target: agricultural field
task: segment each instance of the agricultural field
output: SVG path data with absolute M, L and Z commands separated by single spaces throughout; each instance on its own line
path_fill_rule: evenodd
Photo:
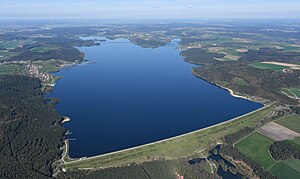
M 300 89 L 296 88 L 289 88 L 288 90 L 292 92 L 293 94 L 299 98 L 300 98 Z
M 300 115 L 296 114 L 292 114 L 292 115 L 287 116 L 280 119 L 275 122 L 281 125 L 297 132 L 300 133 Z
M 246 138 L 235 145 L 236 148 L 241 152 L 247 156 L 251 158 L 256 162 L 266 169 L 270 169 L 276 162 L 270 155 L 268 152 L 269 147 L 273 144 L 273 141 L 270 139 L 256 132 Z
M 274 175 L 280 178 L 281 179 L 296 179 L 300 178 L 300 174 L 299 167 L 300 169 L 300 164 L 299 160 L 290 160 L 286 161 L 277 163 L 274 167 L 271 168 L 270 172 Z M 294 169 L 296 168 L 297 170 Z
M 16 65 L 0 65 L 0 75 L 6 75 L 13 74 L 14 71 L 18 69 L 18 66 Z
M 280 179 L 291 178 L 300 178 L 300 160 L 295 159 L 291 159 L 282 161 L 277 161 L 273 159 L 269 152 L 270 147 L 274 141 L 263 135 L 257 132 L 255 132 L 235 145 L 236 148 L 241 152 L 252 159 L 259 164 L 266 170 L 270 172 L 275 176 L 279 177 Z M 293 114 L 282 118 L 276 121 L 277 125 L 279 124 L 289 129 L 294 130 L 298 132 L 300 131 L 300 115 L 296 114 Z M 296 137 L 288 141 L 300 148 L 300 137 Z M 269 124 L 276 123 L 272 122 L 262 127 L 257 131 L 259 131 Z M 278 129 L 277 132 L 278 135 L 284 131 Z M 273 130 L 276 131 L 277 128 Z
M 0 43 L 0 48 L 13 49 L 17 48 L 18 47 L 22 47 L 24 45 L 33 43 L 33 41 L 28 39 L 29 40 L 16 40 L 4 42 Z
M 0 50 L 0 60 L 5 60 L 17 55 L 19 54 L 14 52 L 10 52 L 7 50 Z
M 259 62 L 257 63 L 255 63 L 248 65 L 254 68 L 262 69 L 266 69 L 274 71 L 282 71 L 282 70 L 287 68 L 287 67 L 279 65 L 271 64 L 267 64 Z
M 49 73 L 58 71 L 61 68 L 57 67 L 57 63 L 59 63 L 55 60 L 49 60 L 43 61 L 39 60 L 41 61 L 34 61 L 33 64 L 38 65 L 39 65 L 43 68 L 41 68 L 41 72 L 45 73 Z
M 57 49 L 57 47 L 43 46 L 39 46 L 37 47 L 32 48 L 29 50 L 33 52 L 44 53 L 50 51 L 48 50 L 52 50 Z
M 300 46 L 292 45 L 287 45 L 289 46 L 285 46 L 284 49 L 285 50 L 291 51 L 300 52 Z
M 270 123 L 266 124 L 258 129 L 257 132 L 258 132 L 263 135 L 273 140 L 274 141 L 278 141 L 289 140 L 293 139 L 297 137 L 300 137 L 300 135 L 299 133 L 292 130 L 288 128 L 274 122 L 268 122 Z
M 290 140 L 290 142 L 297 146 L 298 146 L 299 150 L 300 148 L 300 137 L 296 138 L 292 140 Z

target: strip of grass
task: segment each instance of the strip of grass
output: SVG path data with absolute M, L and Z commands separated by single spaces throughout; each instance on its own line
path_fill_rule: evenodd
M 266 169 L 268 169 L 272 167 L 276 162 L 270 155 L 268 151 L 269 147 L 273 144 L 273 141 L 270 139 L 256 132 L 246 138 L 235 145 L 236 148 L 241 152 L 247 156 L 250 157 L 256 162 Z
M 233 133 L 247 126 L 254 126 L 265 116 L 269 114 L 272 110 L 274 105 L 269 106 L 264 108 L 253 113 L 246 115 L 234 120 L 203 130 L 200 130 L 193 133 L 175 138 L 165 141 L 153 144 L 111 154 L 97 156 L 95 157 L 73 162 L 68 162 L 64 164 L 65 169 L 84 168 L 92 168 L 107 167 L 125 165 L 129 163 L 139 163 L 147 161 L 152 160 L 157 157 L 162 157 L 165 159 L 173 159 L 178 158 L 184 156 L 189 156 L 197 153 L 197 151 L 213 144 L 222 137 L 231 133 Z
M 299 179 L 300 177 L 300 173 L 295 170 L 289 166 L 284 163 L 280 162 L 278 163 L 273 167 L 272 168 L 270 171 L 273 175 L 279 177 L 281 179 Z
M 279 65 L 271 64 L 262 63 L 258 62 L 260 63 L 254 63 L 249 65 L 249 66 L 260 69 L 266 69 L 276 71 L 280 71 L 286 68 L 287 68 L 287 67 Z
M 300 133 L 300 115 L 296 114 L 292 114 L 292 115 L 287 116 L 280 119 L 275 122 L 290 129 Z

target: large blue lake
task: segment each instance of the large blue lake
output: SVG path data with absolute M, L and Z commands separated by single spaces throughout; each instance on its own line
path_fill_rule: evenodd
M 142 48 L 131 43 L 125 39 L 119 39 L 106 41 L 99 46 L 78 48 L 85 54 L 85 58 L 97 63 L 75 66 L 68 70 L 62 70 L 55 75 L 64 76 L 57 83 L 51 96 L 61 98 L 56 108 L 61 114 L 71 118 L 71 121 L 63 125 L 73 133 L 67 137 L 75 140 L 70 142 L 70 157 L 76 157 L 91 156 L 110 152 L 135 146 L 171 137 L 196 130 L 222 122 L 262 107 L 260 104 L 232 97 L 228 92 L 193 76 L 191 72 L 194 66 L 184 61 L 179 50 L 175 50 L 178 42 L 174 41 L 167 45 L 156 49 Z

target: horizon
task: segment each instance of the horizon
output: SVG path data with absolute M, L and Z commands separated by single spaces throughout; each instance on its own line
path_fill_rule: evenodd
M 283 2 L 279 0 L 275 0 L 267 2 L 262 2 L 259 0 L 246 0 L 242 1 L 234 0 L 226 0 L 226 2 L 219 0 L 176 0 L 172 1 L 166 0 L 158 0 L 154 1 L 146 0 L 128 0 L 130 1 L 113 0 L 109 2 L 93 0 L 86 2 L 82 2 L 79 0 L 57 0 L 47 1 L 29 0 L 25 2 L 18 0 L 7 2 L 0 2 L 2 9 L 0 13 L 0 19 L 79 19 L 124 19 L 122 20 L 130 19 L 140 20 L 147 19 L 163 19 L 167 20 L 178 19 L 253 19 L 294 19 L 300 17 L 300 2 L 295 0 L 287 0 Z

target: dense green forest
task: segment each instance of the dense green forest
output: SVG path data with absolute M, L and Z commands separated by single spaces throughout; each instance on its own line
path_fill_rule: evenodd
M 300 150 L 297 145 L 290 143 L 292 142 L 286 141 L 278 141 L 271 145 L 270 150 L 269 148 L 270 153 L 274 159 L 279 160 L 295 159 L 300 159 Z
M 65 130 L 60 124 L 61 120 L 61 116 L 55 111 L 53 104 L 46 104 L 43 95 L 40 91 L 40 84 L 39 80 L 33 78 L 22 76 L 1 76 L 0 79 L 0 156 L 0 178 L 5 178 L 9 179 L 16 178 L 51 178 L 53 173 L 53 163 L 60 158 L 62 152 L 61 147 L 63 145 L 63 141 Z

